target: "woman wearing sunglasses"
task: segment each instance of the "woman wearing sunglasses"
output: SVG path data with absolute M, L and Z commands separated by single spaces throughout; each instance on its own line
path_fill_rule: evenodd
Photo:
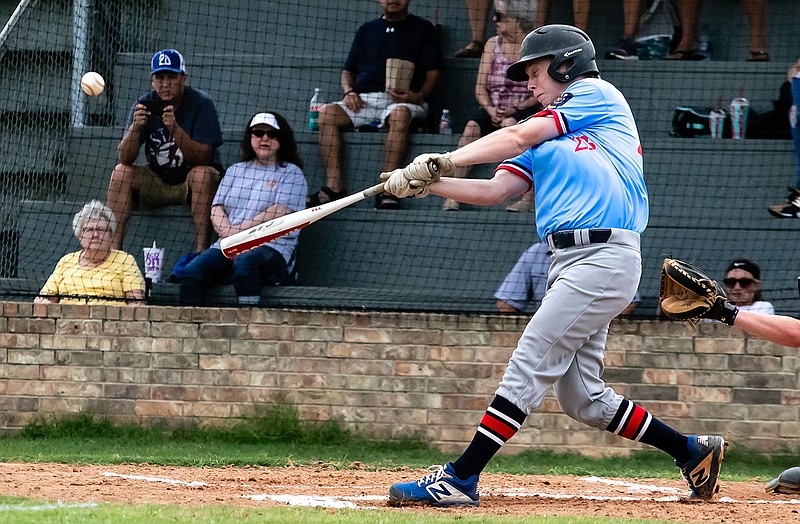
M 731 262 L 727 269 L 723 284 L 730 301 L 737 306 L 740 310 L 756 312 L 764 314 L 774 315 L 774 308 L 771 303 L 763 300 L 760 277 L 760 268 L 758 264 L 749 259 L 741 258 Z
M 242 152 L 241 161 L 228 168 L 213 200 L 211 210 L 211 222 L 221 239 L 256 225 L 305 208 L 307 185 L 293 132 L 285 118 L 276 112 L 261 112 L 248 119 L 241 145 Z M 211 286 L 222 283 L 233 283 L 240 305 L 255 305 L 259 302 L 262 286 L 280 284 L 286 281 L 292 269 L 299 232 L 293 232 L 252 250 L 241 254 L 230 260 L 222 254 L 219 241 L 193 259 L 186 267 L 180 286 L 180 305 L 205 305 L 206 291 Z

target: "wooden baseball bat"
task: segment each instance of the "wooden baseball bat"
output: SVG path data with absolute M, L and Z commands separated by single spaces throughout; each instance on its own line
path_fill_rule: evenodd
M 226 257 L 230 258 L 262 245 L 293 231 L 301 229 L 333 213 L 358 202 L 376 195 L 384 190 L 384 182 L 357 193 L 327 203 L 284 215 L 234 234 L 221 240 L 221 250 Z

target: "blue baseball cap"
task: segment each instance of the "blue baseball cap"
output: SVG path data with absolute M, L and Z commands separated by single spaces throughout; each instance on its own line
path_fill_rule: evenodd
M 163 71 L 185 74 L 186 73 L 185 62 L 183 57 L 180 52 L 175 49 L 165 49 L 159 51 L 154 54 L 151 60 L 151 74 Z

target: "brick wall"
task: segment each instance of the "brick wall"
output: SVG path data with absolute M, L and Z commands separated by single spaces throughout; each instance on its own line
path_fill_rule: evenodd
M 251 416 L 281 396 L 294 404 L 304 420 L 340 419 L 348 428 L 385 436 L 423 436 L 445 451 L 459 452 L 472 436 L 526 320 L 518 317 L 419 314 L 154 307 L 50 306 L 4 302 L 0 319 L 0 428 L 7 432 L 17 430 L 35 416 L 82 412 L 106 415 L 120 421 L 177 425 L 192 423 L 224 424 L 235 418 Z M 618 321 L 613 324 L 607 347 L 605 378 L 616 390 L 650 409 L 656 416 L 686 433 L 719 433 L 738 445 L 765 452 L 800 449 L 800 351 L 745 337 L 740 331 L 717 324 L 701 325 L 698 333 L 681 323 Z M 562 415 L 555 399 L 550 394 L 503 451 L 514 452 L 535 447 L 592 454 L 625 453 L 640 446 L 580 424 Z

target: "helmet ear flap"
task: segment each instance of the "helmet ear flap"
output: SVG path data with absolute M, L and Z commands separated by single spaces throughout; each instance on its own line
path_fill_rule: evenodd
M 564 83 L 571 81 L 581 74 L 592 71 L 597 71 L 594 59 L 594 48 L 590 40 L 561 50 L 555 55 L 548 69 L 548 74 L 557 81 Z M 571 63 L 566 71 L 560 71 L 562 65 L 571 61 Z

